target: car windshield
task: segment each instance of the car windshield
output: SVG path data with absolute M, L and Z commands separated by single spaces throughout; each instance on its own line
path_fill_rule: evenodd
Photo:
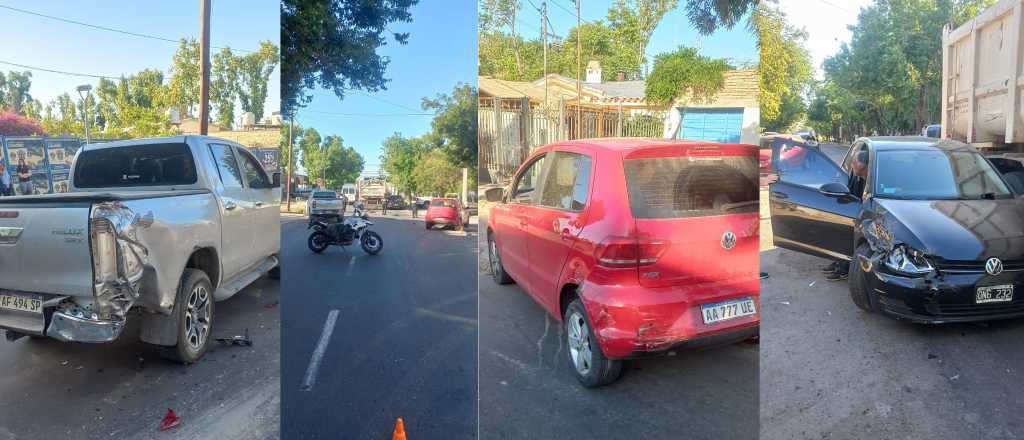
M 440 207 L 455 207 L 455 201 L 450 199 L 433 199 L 430 204 L 431 206 Z
M 320 199 L 333 199 L 337 198 L 337 194 L 334 192 L 317 192 L 313 194 L 313 198 Z
M 981 199 L 1010 198 L 1012 194 L 997 172 L 981 154 L 971 151 L 918 151 L 881 151 L 876 154 L 877 166 L 875 178 L 875 193 L 877 197 L 899 199 L 937 200 L 960 199 Z

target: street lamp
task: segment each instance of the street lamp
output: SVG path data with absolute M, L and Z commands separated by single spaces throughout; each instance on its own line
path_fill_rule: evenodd
M 84 124 L 85 130 L 86 144 L 90 143 L 90 136 L 88 108 L 88 99 L 91 92 L 92 86 L 88 84 L 77 86 L 77 90 L 82 100 L 82 106 L 84 110 Z

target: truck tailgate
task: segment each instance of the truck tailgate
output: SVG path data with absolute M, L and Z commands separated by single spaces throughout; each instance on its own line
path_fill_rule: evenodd
M 0 290 L 10 290 L 26 292 L 59 294 L 75 296 L 93 296 L 93 272 L 89 236 L 89 222 L 91 203 L 87 201 L 66 202 L 57 204 L 9 200 L 0 204 Z

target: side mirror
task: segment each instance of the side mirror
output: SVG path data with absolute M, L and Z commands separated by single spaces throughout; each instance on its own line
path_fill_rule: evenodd
M 485 191 L 485 196 L 486 200 L 490 202 L 501 202 L 504 197 L 504 188 L 499 187 L 497 188 L 491 188 Z
M 818 191 L 823 194 L 828 196 L 837 197 L 851 195 L 849 188 L 845 185 L 841 183 L 837 182 L 830 182 L 823 185 Z
M 274 172 L 271 176 L 272 181 L 271 186 L 271 187 L 275 188 L 279 188 L 281 185 L 281 177 L 282 177 L 280 172 Z

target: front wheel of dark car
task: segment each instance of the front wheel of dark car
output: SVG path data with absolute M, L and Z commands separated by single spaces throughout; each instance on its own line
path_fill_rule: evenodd
M 581 384 L 589 388 L 602 386 L 617 380 L 621 374 L 622 361 L 606 358 L 598 344 L 588 317 L 581 301 L 577 298 L 570 303 L 565 313 L 563 324 L 568 343 L 568 359 L 570 367 Z
M 490 270 L 493 280 L 498 284 L 509 284 L 514 280 L 506 273 L 500 258 L 500 254 L 495 240 L 492 234 L 488 234 L 488 255 Z
M 185 364 L 190 364 L 199 360 L 207 350 L 213 323 L 215 304 L 212 285 L 208 277 L 204 272 L 194 269 L 186 269 L 181 280 L 173 311 L 177 327 L 177 343 L 173 346 L 163 347 L 162 354 L 165 358 Z
M 860 256 L 866 257 L 870 255 L 870 247 L 866 242 L 858 246 L 850 263 L 848 284 L 851 298 L 855 305 L 859 308 L 869 313 L 877 312 L 877 305 L 869 288 L 866 281 L 866 274 L 861 265 Z

